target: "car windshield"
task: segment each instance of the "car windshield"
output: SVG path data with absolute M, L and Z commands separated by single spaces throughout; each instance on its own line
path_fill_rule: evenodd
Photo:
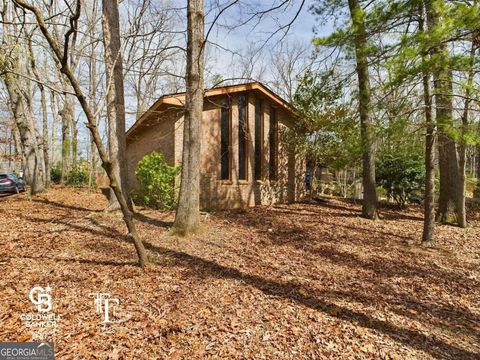
M 7 174 L 0 174 L 0 179 L 4 179 L 9 177 L 8 176 Z

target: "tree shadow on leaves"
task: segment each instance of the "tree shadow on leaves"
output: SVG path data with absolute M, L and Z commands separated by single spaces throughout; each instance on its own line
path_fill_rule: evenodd
M 353 323 L 362 327 L 378 331 L 387 335 L 399 342 L 427 353 L 439 359 L 476 359 L 478 354 L 469 351 L 410 329 L 399 327 L 388 322 L 336 304 L 328 300 L 328 294 L 291 282 L 285 283 L 242 272 L 234 268 L 221 265 L 214 261 L 205 259 L 179 251 L 172 250 L 147 243 L 147 248 L 164 256 L 168 256 L 176 260 L 175 266 L 190 267 L 190 276 L 209 277 L 237 280 L 247 285 L 257 288 L 267 295 L 279 297 L 292 301 L 315 310 L 323 312 L 333 317 Z
M 150 224 L 159 227 L 167 229 L 173 226 L 173 221 L 167 221 L 150 217 L 140 213 L 135 213 L 134 218 L 140 222 Z

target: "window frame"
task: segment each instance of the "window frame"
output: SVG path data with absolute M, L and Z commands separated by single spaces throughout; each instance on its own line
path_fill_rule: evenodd
M 269 181 L 278 181 L 278 117 L 277 108 L 271 105 L 269 113 L 269 140 L 268 138 L 269 146 Z M 274 140 L 272 146 L 272 139 Z M 271 153 L 273 148 L 273 154 Z M 272 118 L 272 114 L 274 115 Z
M 248 106 L 249 102 L 247 93 L 240 93 L 237 97 L 237 103 L 238 123 L 237 121 L 238 129 L 238 169 L 237 173 L 238 181 L 248 181 L 249 177 L 248 165 L 249 149 L 248 143 L 249 141 L 248 137 L 249 131 L 249 125 Z M 244 171 L 244 177 L 241 177 L 240 170 L 241 169 L 240 165 L 242 161 L 240 157 L 241 152 L 240 151 L 242 144 L 240 140 L 241 139 L 240 108 L 240 99 L 242 96 L 244 99 L 244 122 L 245 126 L 243 130 L 244 139 L 243 144 L 243 153 L 244 157 L 243 161 Z
M 222 99 L 220 103 L 219 114 L 220 136 L 220 163 L 219 180 L 223 181 L 228 182 L 232 180 L 232 145 L 232 102 L 230 96 L 227 96 Z M 227 109 L 228 119 L 228 144 L 227 148 L 228 152 L 228 177 L 223 179 L 222 153 L 223 155 L 222 148 L 223 143 L 222 140 L 223 128 L 222 123 L 223 119 L 222 116 L 223 109 Z M 227 104 L 227 107 L 224 105 Z
M 259 181 L 263 181 L 263 171 L 264 161 L 263 157 L 264 153 L 264 113 L 263 109 L 264 101 L 259 97 L 255 97 L 255 124 L 254 155 L 254 180 Z

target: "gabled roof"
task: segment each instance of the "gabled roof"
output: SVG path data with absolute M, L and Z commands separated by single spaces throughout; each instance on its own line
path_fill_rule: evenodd
M 293 114 L 290 104 L 260 82 L 252 82 L 249 83 L 219 87 L 206 90 L 204 96 L 205 98 L 210 97 L 254 90 L 258 91 L 270 99 L 285 110 Z M 166 105 L 172 107 L 183 107 L 185 103 L 185 92 L 170 94 L 161 96 L 129 129 L 126 134 L 127 137 L 136 129 L 141 126 L 144 121 L 153 113 L 159 110 L 162 106 Z

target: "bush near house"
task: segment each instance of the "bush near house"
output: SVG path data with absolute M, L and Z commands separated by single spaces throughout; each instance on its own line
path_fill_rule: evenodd
M 85 164 L 81 163 L 76 165 L 70 170 L 70 171 L 67 176 L 66 183 L 66 185 L 74 187 L 80 187 L 88 185 L 89 177 L 88 169 L 86 168 Z
M 141 189 L 135 195 L 136 200 L 147 206 L 159 209 L 171 209 L 175 208 L 177 199 L 177 192 L 175 186 L 175 178 L 180 172 L 180 167 L 171 166 L 167 164 L 162 154 L 154 151 L 146 156 L 139 162 L 135 173 Z
M 56 184 L 60 184 L 61 180 L 61 167 L 60 163 L 56 163 L 51 169 L 50 172 L 50 179 L 52 183 Z
M 377 182 L 386 192 L 388 197 L 392 198 L 399 206 L 404 206 L 411 197 L 422 190 L 425 177 L 425 171 L 423 165 L 423 156 L 419 153 L 404 151 L 390 152 L 380 154 L 376 164 L 376 178 Z
M 85 161 L 81 161 L 74 166 L 68 173 L 65 180 L 65 185 L 75 187 L 80 187 L 88 185 L 89 181 L 89 164 Z M 50 178 L 52 183 L 57 184 L 61 184 L 61 163 L 59 162 L 52 167 L 50 171 Z M 92 179 L 92 185 L 96 185 L 96 180 L 94 176 Z

